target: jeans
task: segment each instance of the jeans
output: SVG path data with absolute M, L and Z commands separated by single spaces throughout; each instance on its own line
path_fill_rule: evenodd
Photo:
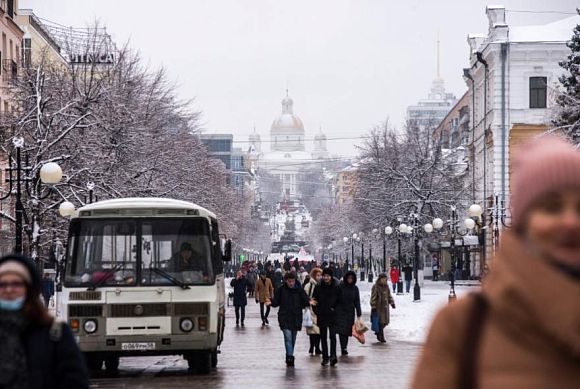
M 397 283 L 394 283 L 392 284 L 393 288 L 393 293 L 396 293 L 397 285 Z
M 410 292 L 411 280 L 405 280 L 406 288 L 406 292 L 408 293 Z
M 245 306 L 240 306 L 236 305 L 235 307 L 236 323 L 236 324 L 239 323 L 240 319 L 240 310 L 241 312 L 241 322 L 243 325 L 245 318 Z
M 266 306 L 266 310 L 265 314 L 264 311 L 265 303 L 260 303 L 260 313 L 262 321 L 263 322 L 265 322 L 267 319 L 269 315 L 270 311 L 270 306 Z
M 336 358 L 336 329 L 332 326 L 320 326 L 320 333 L 322 348 L 322 353 L 323 359 Z M 328 339 L 330 335 L 330 353 L 329 355 L 328 343 Z
M 433 281 L 438 281 L 438 270 L 433 270 Z
M 286 329 L 282 329 L 282 330 L 284 337 L 285 346 L 286 352 L 286 356 L 293 356 L 294 352 L 294 349 L 296 341 L 297 331 Z

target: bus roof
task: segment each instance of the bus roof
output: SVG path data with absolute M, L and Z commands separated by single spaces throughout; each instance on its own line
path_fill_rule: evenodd
M 215 214 L 208 210 L 196 204 L 185 201 L 166 198 L 124 198 L 100 201 L 90 204 L 88 204 L 78 209 L 75 213 L 75 218 L 83 211 L 99 211 L 121 209 L 176 209 L 197 210 L 200 216 L 216 218 Z

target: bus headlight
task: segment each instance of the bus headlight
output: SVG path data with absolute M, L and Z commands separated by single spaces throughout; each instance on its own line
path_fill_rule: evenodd
M 92 320 L 86 320 L 83 325 L 83 328 L 86 333 L 91 334 L 96 332 L 98 327 L 97 328 L 97 323 L 96 321 L 91 319 Z
M 180 326 L 181 330 L 185 332 L 189 332 L 193 330 L 194 326 L 194 324 L 192 320 L 188 318 L 182 318 L 180 322 Z

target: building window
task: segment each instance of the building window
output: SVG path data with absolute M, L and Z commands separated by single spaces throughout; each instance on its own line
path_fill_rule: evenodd
M 529 89 L 530 103 L 530 108 L 546 108 L 547 104 L 547 77 L 530 77 L 530 85 Z
M 22 55 L 23 65 L 24 67 L 29 68 L 31 63 L 31 46 L 32 46 L 30 38 L 24 38 L 23 41 Z
M 10 18 L 14 18 L 14 0 L 7 0 L 7 7 L 6 12 L 7 10 L 8 15 Z

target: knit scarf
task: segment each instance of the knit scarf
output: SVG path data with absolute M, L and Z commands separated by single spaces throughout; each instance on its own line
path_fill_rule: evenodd
M 0 310 L 0 343 L 2 350 L 0 353 L 0 388 L 9 389 L 26 388 L 28 383 L 27 380 L 27 362 L 25 349 L 21 337 L 26 327 L 26 321 L 21 312 L 11 312 Z

